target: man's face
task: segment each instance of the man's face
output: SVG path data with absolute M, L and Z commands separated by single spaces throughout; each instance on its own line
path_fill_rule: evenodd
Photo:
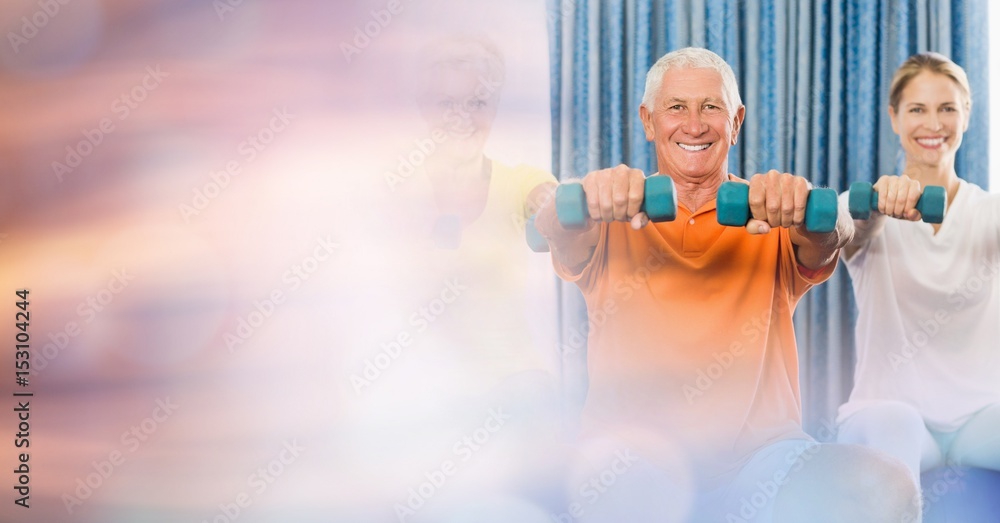
M 464 159 L 473 158 L 481 155 L 496 115 L 499 97 L 498 86 L 489 80 L 485 73 L 479 73 L 473 68 L 442 67 L 432 77 L 427 90 L 421 101 L 421 112 L 431 131 L 441 131 L 448 137 L 441 147 L 441 152 L 446 152 L 448 156 Z
M 697 183 L 707 178 L 727 175 L 727 160 L 729 147 L 735 144 L 744 115 L 745 107 L 729 108 L 723 94 L 721 74 L 714 70 L 706 68 L 683 68 L 669 70 L 664 76 L 660 90 L 650 107 L 640 106 L 640 114 L 648 141 L 654 142 L 657 154 L 659 172 Z

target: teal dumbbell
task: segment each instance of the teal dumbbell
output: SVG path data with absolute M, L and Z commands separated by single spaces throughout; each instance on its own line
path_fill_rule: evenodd
M 741 227 L 745 226 L 751 217 L 749 202 L 749 185 L 744 183 L 730 181 L 722 183 L 717 195 L 717 220 L 721 225 Z M 826 233 L 831 232 L 836 228 L 838 213 L 837 193 L 833 189 L 820 188 L 810 190 L 806 205 L 805 227 L 809 232 Z
M 661 175 L 654 175 L 646 178 L 644 185 L 644 199 L 640 210 L 646 213 L 650 220 L 654 222 L 673 221 L 676 217 L 677 205 L 673 182 L 670 177 Z M 556 208 L 558 220 L 563 227 L 571 229 L 583 228 L 586 224 L 589 217 L 589 213 L 586 196 L 582 184 L 578 183 L 560 184 L 556 191 Z
M 869 219 L 871 212 L 878 209 L 878 192 L 874 190 L 873 185 L 867 182 L 855 182 L 850 185 L 848 204 L 850 213 L 853 219 L 865 220 Z M 925 186 L 915 208 L 920 212 L 924 222 L 935 224 L 942 223 L 944 216 L 947 196 L 945 188 L 941 186 Z
M 535 217 L 533 214 L 527 221 L 525 225 L 525 233 L 526 241 L 533 252 L 549 252 L 549 246 L 547 241 L 538 231 L 535 225 Z

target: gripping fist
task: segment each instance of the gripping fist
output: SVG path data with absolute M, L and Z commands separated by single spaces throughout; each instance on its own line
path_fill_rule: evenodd
M 587 206 L 591 220 L 605 222 L 622 221 L 631 223 L 633 229 L 639 229 L 646 225 L 649 220 L 646 214 L 640 211 L 644 196 L 645 176 L 641 170 L 620 165 L 616 167 L 591 172 L 583 178 L 582 183 L 587 199 Z
M 898 176 L 885 175 L 880 177 L 873 187 L 878 193 L 878 209 L 881 213 L 894 218 L 916 221 L 921 219 L 921 213 L 915 208 L 922 194 L 921 183 L 904 175 Z
M 807 179 L 787 173 L 772 170 L 764 174 L 755 174 L 749 181 L 749 202 L 751 217 L 746 226 L 747 231 L 752 234 L 766 234 L 774 227 L 804 227 L 806 212 L 806 206 L 811 185 Z

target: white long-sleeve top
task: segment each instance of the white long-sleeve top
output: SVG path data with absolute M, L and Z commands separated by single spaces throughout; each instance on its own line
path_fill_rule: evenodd
M 1000 195 L 987 193 L 977 186 L 963 181 L 936 235 L 930 224 L 890 219 L 845 262 L 851 276 L 859 312 L 856 330 L 857 359 L 854 388 L 848 402 L 840 407 L 838 422 L 869 404 L 883 400 L 897 400 L 916 406 L 929 427 L 941 431 L 958 430 L 974 413 L 993 403 L 1000 403 Z

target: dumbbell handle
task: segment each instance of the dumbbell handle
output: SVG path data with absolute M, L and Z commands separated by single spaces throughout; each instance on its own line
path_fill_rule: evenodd
M 925 198 L 925 193 L 922 192 L 915 206 L 915 208 L 923 214 L 929 209 L 931 198 Z M 879 204 L 879 193 L 873 189 L 870 203 L 872 212 L 878 210 Z M 932 190 L 937 186 L 927 186 L 925 190 L 929 189 Z
M 874 190 L 871 192 L 870 205 L 870 209 L 873 211 L 877 211 L 879 207 L 879 195 L 878 191 Z M 923 195 L 922 193 L 916 204 L 915 208 L 918 210 L 922 207 L 924 203 Z
M 921 213 L 923 221 L 930 223 L 941 223 L 943 219 L 947 196 L 945 187 L 930 185 L 924 187 L 915 207 Z M 878 192 L 868 182 L 854 182 L 850 188 L 849 202 L 853 218 L 858 219 L 868 219 L 870 212 L 878 210 L 879 196 Z M 862 199 L 865 192 L 870 192 L 867 212 L 862 212 L 860 208 L 856 210 L 859 194 Z M 864 208 L 863 202 L 859 207 Z

